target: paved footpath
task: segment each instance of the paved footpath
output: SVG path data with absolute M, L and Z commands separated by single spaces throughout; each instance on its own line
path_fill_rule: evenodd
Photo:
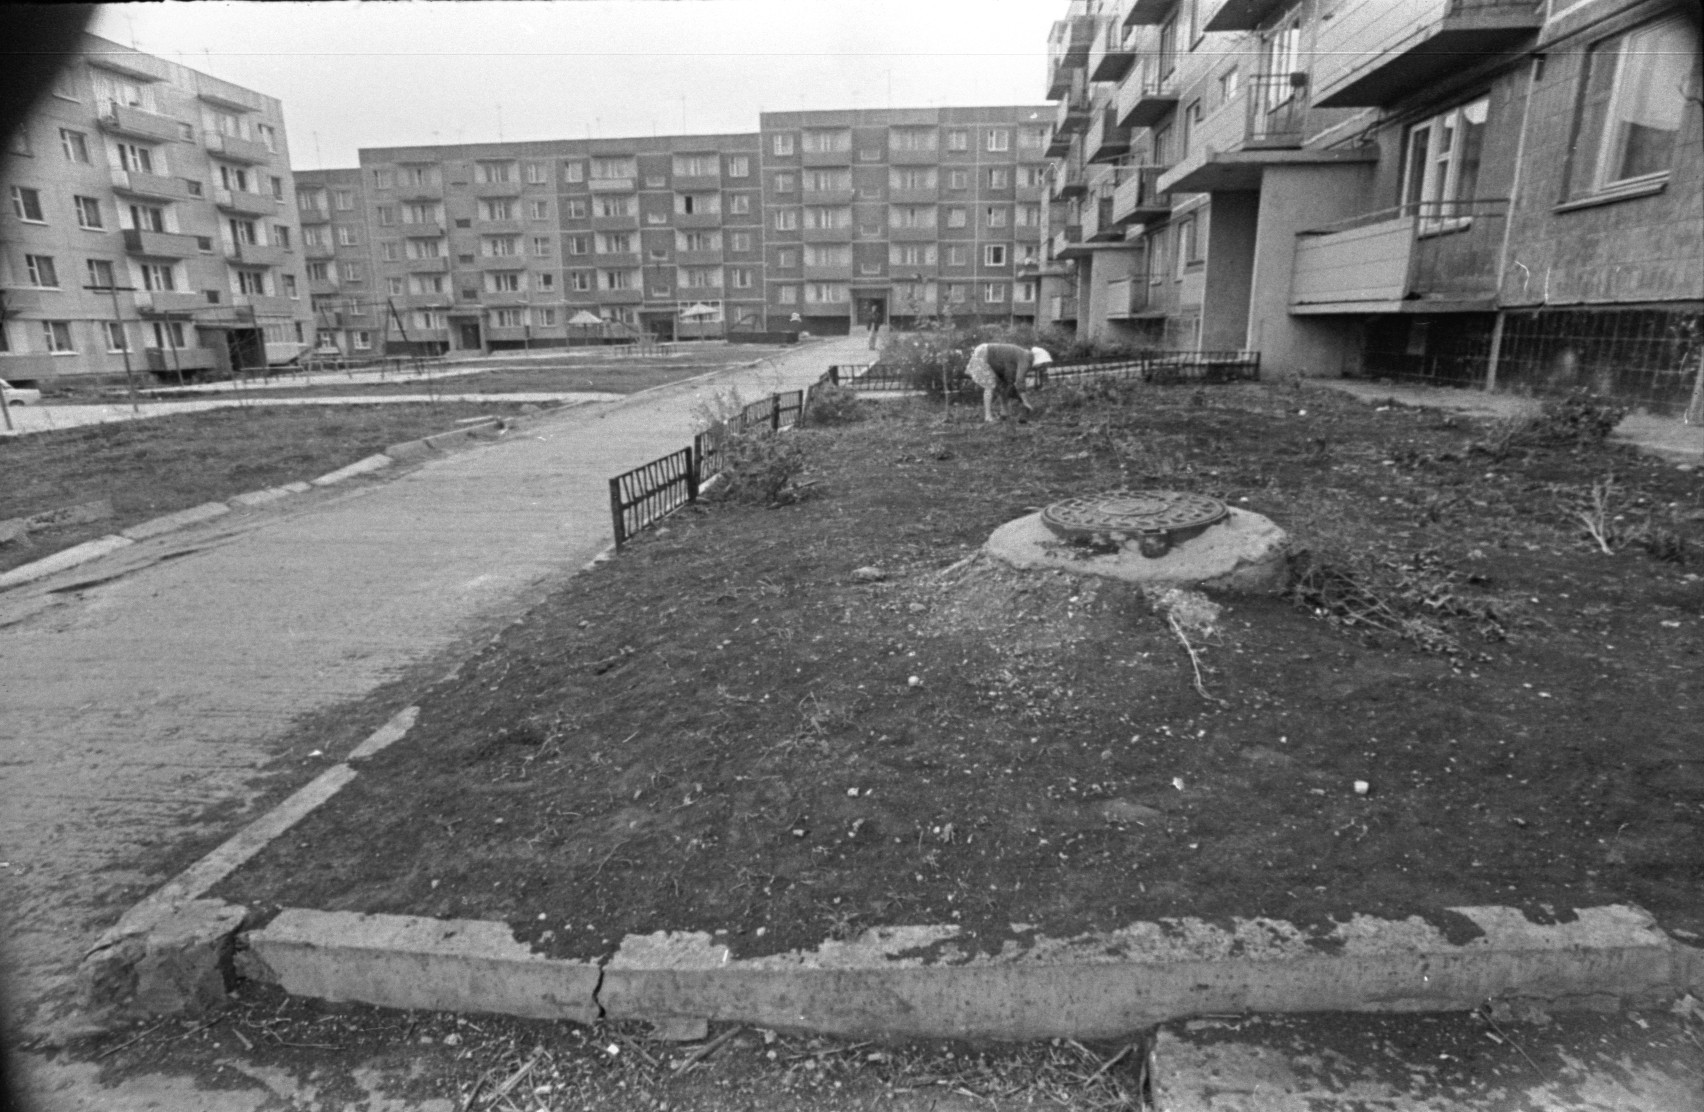
M 174 848 L 220 840 L 233 831 L 286 733 L 307 716 L 355 700 L 493 629 L 549 586 L 572 574 L 611 542 L 607 478 L 691 442 L 694 408 L 731 387 L 749 399 L 812 382 L 830 363 L 867 360 L 862 336 L 784 350 L 771 360 L 615 402 L 581 407 L 486 446 L 435 459 L 395 476 L 321 491 L 133 545 L 100 560 L 0 595 L 0 937 L 8 1018 L 17 1028 L 35 1032 L 67 1019 L 71 978 L 83 951 L 126 906 L 168 878 Z M 214 806 L 226 809 L 223 822 L 202 818 Z

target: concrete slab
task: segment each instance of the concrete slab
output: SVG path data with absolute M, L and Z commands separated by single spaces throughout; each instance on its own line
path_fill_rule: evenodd
M 282 912 L 265 929 L 249 933 L 239 968 L 249 977 L 277 984 L 293 995 L 336 1001 L 353 1001 L 398 1008 L 484 1012 L 592 1023 L 600 1016 L 595 997 L 600 975 L 594 964 L 547 960 L 513 939 L 507 924 L 468 920 L 443 920 L 293 909 Z
M 184 510 L 154 518 L 122 530 L 119 534 L 132 540 L 141 540 L 160 535 L 230 513 L 230 506 L 223 502 L 207 502 Z
M 274 487 L 240 494 L 230 499 L 228 504 L 234 507 L 252 507 L 266 504 L 287 497 L 293 492 L 285 487 Z
M 1084 549 L 1066 544 L 1043 523 L 1040 512 L 1020 518 L 995 529 L 983 549 L 1016 569 L 1053 570 L 1111 578 L 1146 586 L 1202 587 L 1255 593 L 1281 590 L 1287 581 L 1291 551 L 1286 533 L 1262 515 L 1230 507 L 1228 518 L 1154 559 L 1142 556 L 1131 541 L 1118 552 L 1089 556 Z
M 311 480 L 312 485 L 322 487 L 332 485 L 360 475 L 370 473 L 390 466 L 395 462 L 388 455 L 376 454 L 364 458 L 344 467 Z
M 42 559 L 10 570 L 0 575 L 0 590 L 27 583 L 88 562 L 133 543 L 130 538 L 117 535 L 108 535 L 60 551 Z

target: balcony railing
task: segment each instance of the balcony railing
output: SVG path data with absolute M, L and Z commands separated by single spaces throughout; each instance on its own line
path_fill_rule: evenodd
M 1108 162 L 1128 154 L 1130 147 L 1130 130 L 1116 122 L 1116 108 L 1110 105 L 1097 115 L 1090 127 L 1084 142 L 1084 148 L 1087 162 Z
M 98 121 L 101 129 L 118 134 L 155 141 L 174 141 L 182 138 L 182 125 L 178 120 L 133 106 L 121 104 L 115 101 L 107 101 L 101 107 Z
M 1421 202 L 1372 213 L 1297 234 L 1292 281 L 1293 312 L 1361 312 L 1392 311 L 1415 300 L 1484 309 L 1495 303 L 1497 262 L 1508 205 L 1507 198 L 1464 201 Z
M 1124 239 L 1124 229 L 1113 220 L 1114 198 L 1110 190 L 1090 196 L 1082 204 L 1082 237 L 1085 242 L 1112 242 Z
M 1050 31 L 1048 43 L 1048 88 L 1046 100 L 1059 100 L 1069 87 L 1071 71 L 1086 65 L 1098 24 L 1098 17 L 1088 14 L 1083 0 L 1073 0 L 1066 19 L 1055 22 Z
M 278 211 L 278 202 L 268 195 L 216 187 L 214 199 L 217 206 L 224 209 L 250 215 L 271 215 Z
M 1085 191 L 1084 168 L 1079 152 L 1074 151 L 1069 157 L 1055 164 L 1051 193 L 1051 198 L 1056 201 L 1063 201 L 1080 195 Z
M 592 178 L 587 183 L 591 191 L 602 193 L 633 192 L 636 188 L 637 183 L 636 178 L 629 177 L 621 178 Z
M 1473 63 L 1517 48 L 1542 27 L 1544 6 L 1541 0 L 1408 0 L 1396 11 L 1378 2 L 1345 6 L 1334 18 L 1322 24 L 1315 53 L 1319 59 L 1316 103 L 1323 107 L 1384 106 L 1415 89 L 1420 89 Z
M 1179 97 L 1178 77 L 1175 69 L 1155 76 L 1156 63 L 1145 64 L 1141 73 L 1133 77 L 1120 88 L 1116 107 L 1118 122 L 1128 128 L 1151 127 L 1175 110 Z
M 1154 166 L 1121 167 L 1121 178 L 1115 190 L 1112 219 L 1121 224 L 1142 224 L 1163 219 L 1170 214 L 1171 203 L 1169 194 L 1159 191 L 1156 183 L 1166 167 Z
M 114 169 L 111 173 L 112 188 L 116 191 L 150 197 L 178 200 L 187 199 L 189 195 L 187 187 L 181 179 L 137 171 Z
M 1243 92 L 1246 105 L 1246 128 L 1241 145 L 1248 147 L 1299 147 L 1305 137 L 1309 106 L 1307 73 L 1260 74 L 1251 78 Z
M 1145 276 L 1111 280 L 1107 286 L 1107 305 L 1106 316 L 1110 319 L 1128 319 L 1146 313 L 1148 309 L 1150 284 Z
M 240 137 L 214 132 L 203 132 L 203 142 L 206 150 L 226 160 L 250 164 L 267 163 L 274 157 L 273 153 L 262 143 Z
M 1254 30 L 1270 15 L 1283 5 L 1288 0 L 1205 0 L 1201 17 L 1201 28 L 1208 32 L 1245 31 Z
M 1054 233 L 1050 247 L 1051 257 L 1057 259 L 1074 258 L 1089 253 L 1083 242 L 1082 225 L 1068 224 Z
M 1105 17 L 1089 51 L 1086 69 L 1090 81 L 1120 81 L 1129 71 L 1135 61 L 1135 52 L 1127 47 L 1125 40 L 1126 29 L 1120 20 Z
M 193 235 L 150 231 L 139 229 L 123 229 L 123 236 L 126 253 L 149 257 L 182 258 L 193 257 L 199 253 L 197 237 Z
M 1091 101 L 1085 84 L 1081 79 L 1079 70 L 1079 77 L 1056 107 L 1054 127 L 1055 134 L 1067 137 L 1082 132 L 1088 125 L 1091 118 Z

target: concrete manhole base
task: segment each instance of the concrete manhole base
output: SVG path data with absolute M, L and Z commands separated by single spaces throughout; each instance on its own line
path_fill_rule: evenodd
M 1109 552 L 1064 542 L 1044 523 L 1040 512 L 1007 523 L 994 531 L 983 548 L 991 555 L 1020 570 L 1052 569 L 1111 578 L 1143 585 L 1197 587 L 1254 593 L 1281 591 L 1286 586 L 1292 549 L 1286 533 L 1263 515 L 1231 507 L 1224 519 L 1158 557 L 1142 556 L 1134 539 Z

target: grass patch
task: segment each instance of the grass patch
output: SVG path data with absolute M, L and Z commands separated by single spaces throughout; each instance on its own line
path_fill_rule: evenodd
M 0 470 L 8 479 L 0 488 L 0 519 L 24 517 L 96 499 L 110 499 L 115 515 L 108 520 L 32 533 L 27 540 L 0 547 L 0 571 L 19 566 L 76 544 L 164 514 L 250 491 L 310 479 L 380 451 L 390 444 L 450 430 L 464 419 L 518 414 L 519 404 L 494 402 L 490 404 L 405 404 L 293 407 L 269 406 L 235 407 L 0 438 Z
M 219 894 L 246 903 L 507 920 L 543 952 L 584 958 L 607 953 L 626 934 L 676 929 L 716 931 L 742 955 L 787 949 L 885 924 L 958 922 L 967 946 L 998 949 L 1022 923 L 1056 936 L 1170 915 L 1267 915 L 1311 922 L 1358 913 L 1400 917 L 1477 903 L 1519 904 L 1539 917 L 1618 900 L 1645 905 L 1667 926 L 1704 933 L 1704 784 L 1697 677 L 1704 666 L 1704 577 L 1631 542 L 1606 555 L 1571 512 L 1612 467 L 1620 513 L 1658 515 L 1695 550 L 1704 512 L 1695 477 L 1599 443 L 1519 448 L 1491 467 L 1471 450 L 1483 427 L 1421 408 L 1379 411 L 1339 396 L 1250 383 L 1197 390 L 1128 384 L 1042 391 L 1029 424 L 984 426 L 978 412 L 909 400 L 874 405 L 862 423 L 790 432 L 816 497 L 784 506 L 730 503 L 685 511 L 566 586 L 424 697 L 415 731 L 372 761 L 344 792 L 224 884 Z M 994 527 L 1062 497 L 1119 486 L 1197 490 L 1267 515 L 1291 531 L 1321 575 L 1296 597 L 1216 596 L 1219 613 L 1188 636 L 1196 661 L 1140 591 L 1108 581 L 1012 570 L 972 556 Z

